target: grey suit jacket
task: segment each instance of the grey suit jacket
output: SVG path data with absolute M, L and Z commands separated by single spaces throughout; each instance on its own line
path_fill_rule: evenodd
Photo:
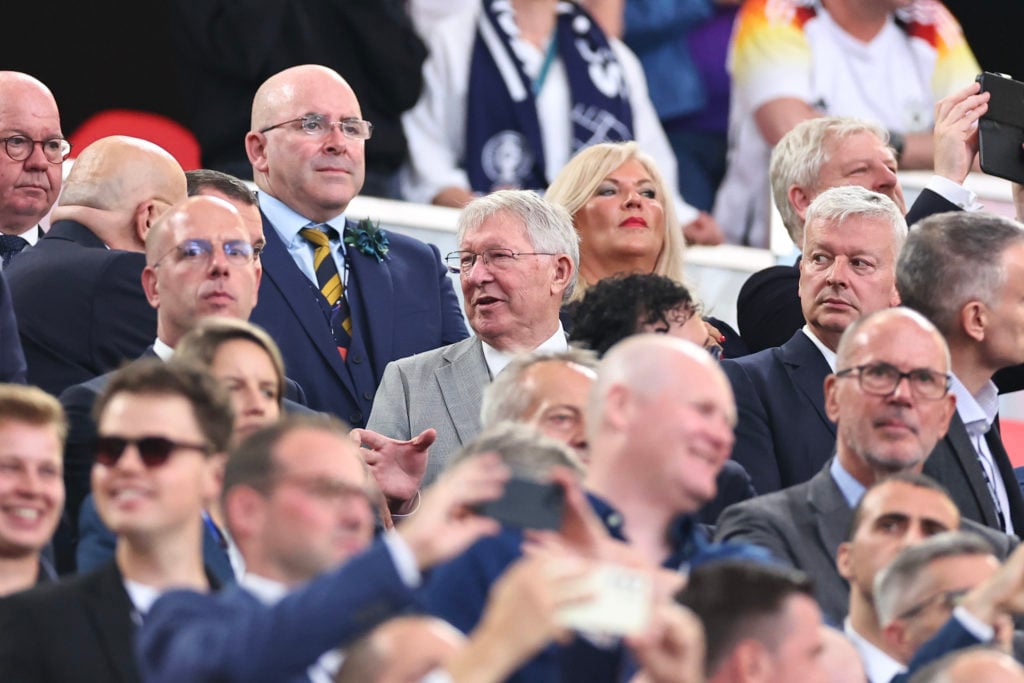
M 845 540 L 854 514 L 829 471 L 830 460 L 810 481 L 730 506 L 720 516 L 716 528 L 715 541 L 743 541 L 764 547 L 780 559 L 809 574 L 814 580 L 816 597 L 826 620 L 839 628 L 848 611 L 849 587 L 836 568 L 835 559 L 839 545 Z M 998 557 L 1003 561 L 1018 543 L 1018 539 L 963 518 L 961 525 L 962 530 L 976 532 L 992 543 Z
M 462 445 L 475 437 L 480 432 L 480 409 L 484 389 L 491 379 L 479 338 L 475 335 L 459 342 L 391 362 L 386 366 L 367 425 L 369 429 L 399 440 L 409 439 L 430 427 L 437 429 L 437 438 L 431 450 L 423 486 L 432 483 L 450 458 Z

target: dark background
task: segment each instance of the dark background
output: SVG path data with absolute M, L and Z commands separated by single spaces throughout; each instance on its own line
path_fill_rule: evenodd
M 25 0 L 7 3 L 0 16 L 0 69 L 24 70 L 46 83 L 53 91 L 61 111 L 65 135 L 70 135 L 90 114 L 109 108 L 133 108 L 164 114 L 188 126 L 187 108 L 174 66 L 175 57 L 171 43 L 168 1 L 90 0 L 84 2 Z M 958 18 L 982 68 L 1009 74 L 1024 81 L 1024 50 L 1020 33 L 1024 27 L 1024 0 L 946 0 L 946 5 Z M 185 2 L 202 2 L 206 0 L 173 0 Z

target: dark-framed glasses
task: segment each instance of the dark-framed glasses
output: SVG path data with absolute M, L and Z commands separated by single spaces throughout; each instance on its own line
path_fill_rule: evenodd
M 56 137 L 43 140 L 35 140 L 23 135 L 14 135 L 0 139 L 3 143 L 7 154 L 12 160 L 23 161 L 30 157 L 36 145 L 40 146 L 47 161 L 52 164 L 61 164 L 68 156 L 72 148 L 72 144 L 64 138 Z
M 879 362 L 844 369 L 835 373 L 838 378 L 856 377 L 862 390 L 867 393 L 878 396 L 889 396 L 895 391 L 902 380 L 906 378 L 914 396 L 920 399 L 937 400 L 946 395 L 951 383 L 951 376 L 947 373 L 940 372 L 927 368 L 917 368 L 904 372 L 889 363 Z
M 164 465 L 175 451 L 183 449 L 196 450 L 209 455 L 209 448 L 204 444 L 194 444 L 176 441 L 160 436 L 145 436 L 137 438 L 130 438 L 113 435 L 103 435 L 96 438 L 95 445 L 95 456 L 96 462 L 108 467 L 113 467 L 120 459 L 129 445 L 133 445 L 137 449 L 140 459 L 147 468 L 152 468 Z
M 952 590 L 942 591 L 931 596 L 919 602 L 896 616 L 899 619 L 911 619 L 921 614 L 932 605 L 939 604 L 948 612 L 952 612 L 962 601 L 965 595 L 969 592 L 970 588 L 962 588 Z
M 498 270 L 511 267 L 517 261 L 520 256 L 551 255 L 557 255 L 550 252 L 519 252 L 506 248 L 490 248 L 478 253 L 470 251 L 455 251 L 445 255 L 445 261 L 450 272 L 455 273 L 468 273 L 477 262 L 477 258 L 482 258 L 483 264 Z
M 205 239 L 189 239 L 180 243 L 157 261 L 157 265 L 172 254 L 176 255 L 176 260 L 187 265 L 197 267 L 207 267 L 210 263 L 215 247 L 214 243 Z M 249 242 L 242 240 L 227 240 L 219 245 L 228 263 L 232 265 L 241 266 L 251 263 L 257 254 L 256 250 Z
M 356 140 L 367 140 L 372 136 L 373 124 L 366 120 L 355 118 L 348 118 L 337 121 L 329 121 L 326 116 L 319 114 L 306 114 L 306 115 L 263 128 L 258 132 L 263 133 L 276 129 L 298 123 L 298 128 L 307 135 L 314 137 L 323 137 L 334 127 L 338 127 L 345 137 Z

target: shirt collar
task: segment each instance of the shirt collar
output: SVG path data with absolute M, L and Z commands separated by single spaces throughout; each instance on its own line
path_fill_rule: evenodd
M 312 223 L 319 223 L 301 215 L 285 204 L 271 195 L 261 191 L 259 195 L 260 208 L 285 245 L 291 245 L 299 236 L 299 231 Z M 343 231 L 345 224 L 345 214 L 343 212 L 325 222 L 336 229 L 340 235 Z
M 154 352 L 161 360 L 168 361 L 174 355 L 174 349 L 158 338 L 154 341 L 153 348 Z
M 836 371 L 836 353 L 827 347 L 811 330 L 808 324 L 806 324 L 800 329 L 812 342 L 821 353 L 833 373 Z
M 866 487 L 853 477 L 841 464 L 838 457 L 833 457 L 829 470 L 832 477 L 850 508 L 855 508 L 866 490 Z
M 498 373 L 506 367 L 517 354 L 498 350 L 481 339 L 483 352 L 491 377 L 496 377 Z M 569 348 L 564 330 L 560 320 L 558 327 L 553 335 L 539 345 L 532 352 L 548 353 L 563 352 Z
M 976 395 L 972 395 L 954 373 L 951 384 L 951 389 L 956 397 L 957 411 L 969 434 L 973 436 L 984 434 L 988 432 L 997 415 L 999 406 L 998 391 L 994 383 L 990 380 L 982 387 Z
M 266 605 L 271 605 L 275 604 L 279 601 L 288 593 L 289 589 L 285 584 L 251 573 L 246 572 L 239 580 L 239 584 L 255 596 Z
M 868 680 L 872 683 L 887 683 L 895 676 L 906 671 L 906 667 L 859 634 L 852 626 L 849 617 L 844 620 L 843 629 L 844 633 L 854 646 L 857 651 L 864 666 Z

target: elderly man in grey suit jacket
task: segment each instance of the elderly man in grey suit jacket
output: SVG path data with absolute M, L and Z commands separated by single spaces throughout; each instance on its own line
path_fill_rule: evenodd
M 827 619 L 835 625 L 841 624 L 849 604 L 849 587 L 836 568 L 836 553 L 851 524 L 854 509 L 867 487 L 893 473 L 907 471 L 919 472 L 937 442 L 946 432 L 957 402 L 950 390 L 950 357 L 944 338 L 926 318 L 905 307 L 894 307 L 860 318 L 844 332 L 837 350 L 837 371 L 825 379 L 825 404 L 829 417 L 836 421 L 838 433 L 835 455 L 812 480 L 729 507 L 720 515 L 715 540 L 741 540 L 768 548 L 772 553 L 814 576 L 818 600 Z M 1002 558 L 1006 556 L 1017 539 L 965 520 L 961 527 L 981 533 L 993 543 Z
M 561 207 L 550 204 L 531 191 L 502 190 L 474 200 L 459 214 L 457 240 L 460 248 L 446 257 L 449 266 L 460 275 L 466 316 L 474 334 L 465 340 L 387 364 L 368 423 L 368 429 L 399 441 L 421 437 L 429 445 L 430 430 L 436 430 L 423 483 L 429 485 L 460 446 L 473 438 L 480 431 L 480 408 L 484 388 L 517 354 L 536 350 L 559 351 L 567 349 L 566 336 L 559 320 L 559 309 L 572 293 L 577 277 L 579 258 L 578 236 L 568 213 Z

